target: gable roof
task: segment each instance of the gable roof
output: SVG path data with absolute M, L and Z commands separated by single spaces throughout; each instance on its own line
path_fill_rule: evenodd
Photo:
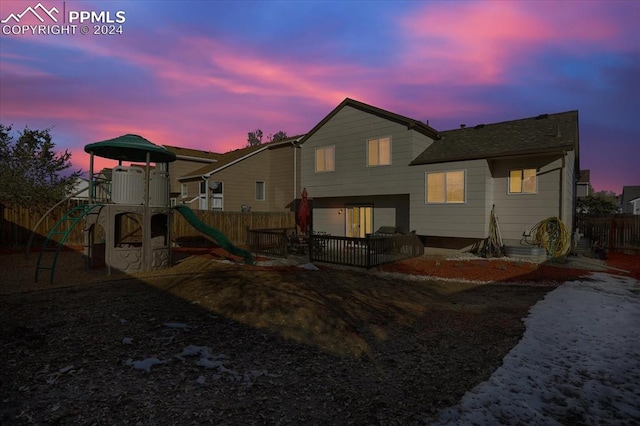
M 503 157 L 507 156 L 562 152 L 569 150 L 578 150 L 578 110 L 552 114 L 544 114 L 534 117 L 457 129 L 441 132 L 441 139 L 437 140 L 427 148 L 413 161 L 411 165 L 440 163 L 444 162 Z
M 175 146 L 163 145 L 164 148 L 172 152 L 176 155 L 178 159 L 182 159 L 198 161 L 203 162 L 213 162 L 217 160 L 222 154 L 213 152 Z
M 621 197 L 621 205 L 624 206 L 624 204 L 628 203 L 637 198 L 640 198 L 640 186 L 623 186 L 623 189 Z
M 412 129 L 433 139 L 436 139 L 440 136 L 436 130 L 421 121 L 413 119 L 378 108 L 349 98 L 346 98 L 300 140 L 301 145 L 344 108 L 348 106 L 377 116 L 406 126 L 408 129 Z
M 215 163 L 204 166 L 189 173 L 189 175 L 179 177 L 178 180 L 204 177 L 207 178 L 213 174 L 229 166 L 265 150 L 275 148 L 283 145 L 287 145 L 293 142 L 298 142 L 302 135 L 291 137 L 289 137 L 280 141 L 261 144 L 237 149 L 220 155 Z

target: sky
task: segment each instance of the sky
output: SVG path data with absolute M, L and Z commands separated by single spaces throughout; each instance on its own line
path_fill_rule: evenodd
M 71 151 L 74 169 L 89 170 L 89 157 L 83 146 L 129 133 L 138 134 L 155 143 L 224 153 L 247 145 L 247 133 L 260 128 L 266 136 L 282 130 L 290 136 L 306 133 L 347 97 L 424 122 L 440 131 L 482 123 L 486 124 L 573 110 L 579 111 L 581 169 L 589 169 L 593 188 L 621 193 L 623 186 L 640 184 L 640 2 L 634 1 L 323 1 L 112 1 L 2 0 L 0 8 L 0 90 L 0 122 L 15 129 L 50 129 L 57 149 Z M 96 168 L 113 166 L 112 160 L 96 160 Z

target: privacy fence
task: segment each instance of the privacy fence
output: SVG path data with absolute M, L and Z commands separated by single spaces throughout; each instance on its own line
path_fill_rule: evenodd
M 580 233 L 592 241 L 599 240 L 603 246 L 613 251 L 640 250 L 640 215 L 578 215 L 576 218 L 576 227 Z
M 236 244 L 245 244 L 247 240 L 247 228 L 295 228 L 295 216 L 293 212 L 218 212 L 193 210 L 197 217 L 204 223 L 219 230 Z M 4 247 L 22 248 L 26 247 L 32 230 L 45 213 L 47 209 L 17 208 L 0 205 L 0 245 Z M 203 238 L 181 215 L 176 214 L 172 215 L 172 241 L 185 245 Z M 36 231 L 34 242 L 42 241 L 58 221 L 70 210 L 79 203 L 71 202 L 55 209 L 46 216 Z M 81 225 L 77 225 L 67 237 L 65 244 L 73 246 L 82 246 L 84 242 L 84 233 Z

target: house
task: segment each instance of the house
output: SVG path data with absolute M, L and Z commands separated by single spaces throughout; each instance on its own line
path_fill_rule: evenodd
M 580 170 L 576 186 L 576 198 L 582 198 L 591 195 L 593 191 L 590 182 L 590 170 Z
M 415 231 L 428 246 L 462 248 L 488 236 L 491 210 L 494 205 L 504 242 L 518 242 L 534 225 L 549 217 L 559 216 L 571 232 L 575 210 L 575 185 L 578 168 L 578 111 L 572 111 L 492 124 L 484 124 L 441 132 L 422 122 L 347 98 L 302 138 L 302 185 L 313 200 L 312 221 L 314 231 L 322 231 L 338 236 L 362 237 L 384 226 L 392 226 L 404 232 Z
M 296 136 L 279 141 L 242 148 L 218 155 L 215 162 L 206 165 L 177 177 L 180 187 L 179 203 L 190 205 L 193 209 L 227 211 L 288 211 L 293 209 L 295 200 L 301 191 L 300 182 L 300 151 L 298 143 L 301 136 Z
M 638 210 L 640 203 L 637 198 L 640 198 L 640 185 L 635 186 L 623 186 L 623 190 L 620 199 L 620 203 L 621 213 L 626 214 L 640 214 Z
M 85 178 L 81 177 L 77 177 L 74 182 L 73 186 L 70 190 L 68 196 L 69 200 L 80 200 L 84 201 L 89 199 L 89 180 Z
M 181 184 L 178 180 L 178 177 L 191 174 L 194 171 L 218 161 L 222 154 L 212 152 L 166 145 L 162 145 L 168 150 L 174 153 L 177 159 L 169 165 L 170 185 L 170 195 L 171 205 L 176 205 L 181 198 Z

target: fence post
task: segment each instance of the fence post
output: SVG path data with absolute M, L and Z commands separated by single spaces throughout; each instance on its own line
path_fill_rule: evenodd
M 371 253 L 371 243 L 370 234 L 365 234 L 366 249 L 365 253 L 366 257 L 365 263 L 366 269 L 370 269 L 371 263 L 370 257 Z

